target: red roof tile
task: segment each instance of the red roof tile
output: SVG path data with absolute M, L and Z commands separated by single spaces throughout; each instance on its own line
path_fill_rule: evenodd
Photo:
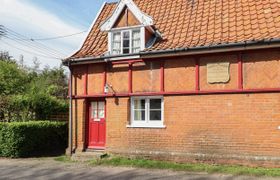
M 223 44 L 256 40 L 276 39 L 280 38 L 280 0 L 196 0 L 134 0 L 137 6 L 145 13 L 153 18 L 155 26 L 163 35 L 163 39 L 150 48 L 145 50 L 146 51 L 193 47 L 200 46 L 207 46 L 217 44 Z M 116 6 L 116 3 L 107 3 L 104 7 L 96 22 L 92 28 L 81 49 L 72 56 L 73 58 L 94 57 L 103 55 L 107 50 L 107 32 L 100 32 L 100 25 L 109 17 L 110 17 Z

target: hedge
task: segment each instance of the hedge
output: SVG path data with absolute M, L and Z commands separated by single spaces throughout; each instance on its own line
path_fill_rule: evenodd
M 38 121 L 28 121 L 26 122 L 18 122 L 4 123 L 0 123 L 0 156 L 5 157 L 11 157 L 15 158 L 20 157 L 30 157 L 50 155 L 54 155 L 59 154 L 64 152 L 67 146 L 68 132 L 67 123 L 63 122 Z

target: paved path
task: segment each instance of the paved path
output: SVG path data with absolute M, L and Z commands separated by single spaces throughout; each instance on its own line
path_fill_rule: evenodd
M 178 179 L 191 180 L 253 180 L 273 180 L 279 178 L 267 178 L 261 177 L 261 178 L 241 176 L 237 176 L 217 174 L 197 173 L 176 172 L 167 170 L 152 170 L 132 168 L 120 167 L 89 167 L 88 165 L 79 163 L 67 163 L 57 162 L 50 158 L 44 158 L 42 159 L 0 159 L 0 179 L 7 180 L 11 179 L 30 180 L 36 179 L 43 180 L 57 179 L 68 180 L 74 179 L 85 180 L 89 179 L 94 180 L 113 180 L 117 179 L 122 180 L 141 180 L 152 179 L 150 180 L 162 179 L 166 180 L 170 179 L 174 180 Z

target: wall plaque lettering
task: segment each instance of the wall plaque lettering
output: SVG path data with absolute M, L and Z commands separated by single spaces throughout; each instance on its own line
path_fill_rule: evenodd
M 230 63 L 228 62 L 219 62 L 215 63 L 208 63 L 207 66 L 207 82 L 211 84 L 216 83 L 226 83 L 230 80 L 230 76 L 229 71 Z

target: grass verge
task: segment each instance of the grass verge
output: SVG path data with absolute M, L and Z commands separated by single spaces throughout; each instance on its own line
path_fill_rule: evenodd
M 64 156 L 59 156 L 54 158 L 55 161 L 63 162 L 68 163 L 76 162 L 70 159 L 72 158 L 70 156 L 62 155 Z
M 221 173 L 237 175 L 263 176 L 279 177 L 280 175 L 280 168 L 275 168 L 251 167 L 232 165 L 215 165 L 207 164 L 187 163 L 183 164 L 170 162 L 150 160 L 144 159 L 140 159 L 136 158 L 134 159 L 122 157 L 112 157 L 108 158 L 105 158 L 96 160 L 92 160 L 88 163 L 95 166 L 99 165 L 120 166 L 125 166 L 142 168 L 155 169 L 168 169 L 178 171 L 200 172 L 215 173 Z

